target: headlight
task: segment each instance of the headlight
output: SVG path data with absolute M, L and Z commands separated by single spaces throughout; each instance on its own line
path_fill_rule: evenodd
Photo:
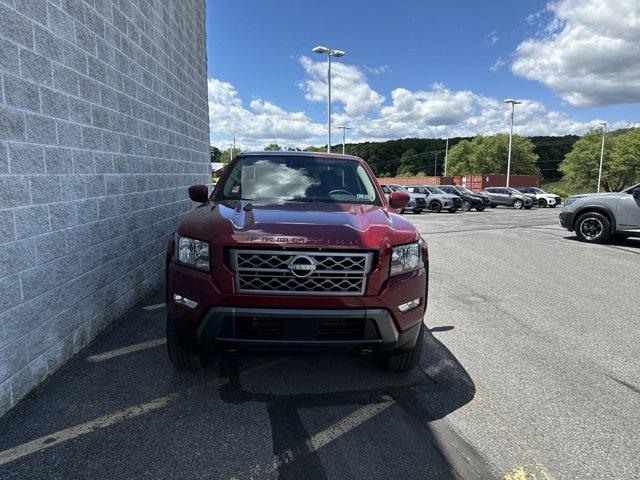
M 577 198 L 568 198 L 565 202 L 565 206 L 568 206 L 574 203 L 579 199 Z
M 390 276 L 394 276 L 416 270 L 424 266 L 421 249 L 419 242 L 418 242 L 392 247 Z
M 209 256 L 209 244 L 203 241 L 181 236 L 176 234 L 176 253 L 175 257 L 178 262 L 187 266 L 201 270 L 208 271 L 210 270 Z

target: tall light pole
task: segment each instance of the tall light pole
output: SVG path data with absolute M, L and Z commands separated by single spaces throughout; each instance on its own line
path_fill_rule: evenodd
M 514 112 L 516 104 L 521 104 L 522 102 L 517 100 L 511 99 L 505 99 L 504 102 L 511 104 L 511 122 L 509 139 L 508 156 L 507 174 L 506 181 L 506 187 L 509 187 L 510 179 L 511 159 L 512 145 L 512 141 L 514 121 Z
M 603 133 L 602 138 L 601 149 L 600 160 L 598 180 L 597 193 L 600 193 L 601 185 L 601 181 L 603 166 L 604 147 L 605 141 L 606 128 L 607 122 L 603 122 L 599 125 L 601 125 Z
M 448 154 L 448 150 L 449 140 L 450 139 L 446 138 L 445 157 L 444 175 L 446 178 L 447 174 L 447 168 Z
M 351 126 L 343 125 L 337 127 L 338 129 L 342 129 L 343 132 L 342 137 L 342 153 L 344 156 L 345 152 L 345 143 L 346 131 L 347 129 L 351 129 L 353 128 Z
M 331 57 L 339 57 L 344 56 L 346 52 L 339 50 L 331 49 L 327 47 L 323 46 L 316 46 L 312 51 L 319 54 L 326 54 L 327 58 L 327 72 L 328 90 L 327 113 L 328 136 L 327 147 L 327 152 L 330 153 L 331 149 Z

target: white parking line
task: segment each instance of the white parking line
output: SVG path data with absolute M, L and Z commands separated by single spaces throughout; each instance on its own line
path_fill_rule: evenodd
M 145 306 L 144 305 L 143 310 L 153 310 L 162 308 L 166 307 L 166 304 L 164 303 L 161 303 L 152 305 Z
M 24 456 L 29 455 L 102 428 L 115 424 L 127 419 L 133 418 L 164 407 L 171 402 L 182 396 L 207 387 L 226 385 L 230 380 L 226 377 L 216 377 L 213 381 L 193 386 L 171 394 L 137 405 L 114 412 L 84 423 L 67 428 L 0 452 L 0 465 L 6 464 Z M 265 369 L 285 360 L 278 359 L 254 367 L 239 373 L 245 375 Z
M 93 362 L 98 362 L 106 360 L 125 355 L 130 353 L 163 345 L 166 343 L 166 338 L 159 338 L 153 340 L 128 346 L 94 355 L 88 357 L 86 361 Z

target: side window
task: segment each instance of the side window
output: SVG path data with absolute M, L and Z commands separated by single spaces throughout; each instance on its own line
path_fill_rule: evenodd
M 382 185 L 381 187 L 384 193 L 386 194 L 390 194 L 391 192 L 391 190 L 386 185 Z

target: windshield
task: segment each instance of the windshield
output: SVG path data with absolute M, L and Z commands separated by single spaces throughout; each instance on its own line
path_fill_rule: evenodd
M 286 156 L 248 156 L 237 161 L 221 186 L 218 200 L 242 200 L 315 201 L 336 203 L 372 204 L 381 205 L 373 182 L 365 169 L 359 162 L 352 160 L 341 160 L 312 157 Z
M 546 194 L 546 192 L 541 189 L 535 187 L 531 187 L 530 190 L 534 193 L 542 194 Z
M 397 185 L 393 185 L 389 187 L 393 190 L 393 191 L 406 193 L 409 194 L 410 192 L 408 190 L 401 186 Z
M 457 190 L 463 193 L 469 194 L 472 195 L 475 193 L 469 189 L 465 187 L 457 187 Z
M 519 191 L 514 188 L 510 187 L 506 187 L 507 190 L 512 193 L 516 194 L 520 194 L 523 193 Z
M 445 194 L 447 193 L 437 187 L 429 186 L 424 187 L 431 193 L 434 194 Z

